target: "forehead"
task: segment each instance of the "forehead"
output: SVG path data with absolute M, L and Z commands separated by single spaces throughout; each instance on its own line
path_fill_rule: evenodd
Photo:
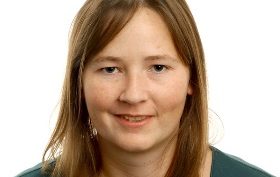
M 146 56 L 144 59 L 144 61 L 152 62 L 153 61 L 168 61 L 176 63 L 180 63 L 178 59 L 176 58 L 171 57 L 173 56 L 167 55 L 155 55 L 151 56 Z M 123 58 L 115 56 L 97 56 L 99 57 L 95 57 L 92 61 L 93 64 L 96 64 L 108 62 L 121 63 L 123 59 Z
M 167 26 L 159 14 L 147 8 L 141 8 L 136 12 L 132 18 L 124 27 L 113 39 L 113 40 L 106 45 L 94 58 L 98 59 L 99 57 L 99 61 L 106 59 L 115 60 L 119 58 L 128 58 L 139 57 L 141 54 L 141 58 L 150 59 L 156 59 L 179 58 L 172 38 Z M 112 56 L 110 57 L 104 57 L 102 56 Z

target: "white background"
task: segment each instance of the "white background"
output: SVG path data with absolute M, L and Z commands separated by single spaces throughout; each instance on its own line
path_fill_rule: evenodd
M 189 5 L 195 17 L 204 46 L 207 63 L 209 86 L 209 99 L 210 109 L 214 111 L 211 115 L 211 141 L 216 143 L 215 146 L 226 152 L 239 156 L 245 160 L 258 166 L 275 175 L 280 176 L 279 160 L 280 156 L 279 150 L 280 120 L 280 61 L 280 2 L 276 0 L 190 0 Z M 50 0 L 46 1 L 30 0 L 19 0 L 7 1 L 0 0 L 0 130 L 0 176 L 6 177 L 15 175 L 21 171 L 38 163 L 41 159 L 42 154 L 55 122 L 65 67 L 67 51 L 68 34 L 71 23 L 74 16 L 84 0 Z

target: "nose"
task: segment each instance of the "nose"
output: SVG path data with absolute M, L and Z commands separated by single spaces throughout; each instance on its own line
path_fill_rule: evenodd
M 119 100 L 123 102 L 125 102 L 129 104 L 135 104 L 139 103 L 144 102 L 148 99 L 147 87 L 147 83 L 145 81 L 145 76 L 142 75 L 138 73 L 139 74 L 137 74 L 136 73 L 132 75 L 132 74 L 127 77 L 126 77 L 123 89 L 120 95 Z

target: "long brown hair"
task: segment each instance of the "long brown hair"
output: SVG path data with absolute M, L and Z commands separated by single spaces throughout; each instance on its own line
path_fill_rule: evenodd
M 191 75 L 190 82 L 193 88 L 193 93 L 188 99 L 185 105 L 183 114 L 181 119 L 176 150 L 173 159 L 172 163 L 167 172 L 166 177 L 198 177 L 202 166 L 208 145 L 208 116 L 207 95 L 206 74 L 203 50 L 201 42 L 195 22 L 185 0 L 87 0 L 78 13 L 73 24 L 69 46 L 68 60 L 67 67 L 58 119 L 55 129 L 45 151 L 43 158 L 45 169 L 48 165 L 49 160 L 55 159 L 55 164 L 53 172 L 53 176 L 57 176 L 78 177 L 83 171 L 83 176 L 93 176 L 98 175 L 102 167 L 98 141 L 90 138 L 88 123 L 88 114 L 83 96 L 82 83 L 82 77 L 84 68 L 89 58 L 94 56 L 104 48 L 124 27 L 132 17 L 138 8 L 145 7 L 153 10 L 160 15 L 168 27 L 171 34 L 178 53 L 185 64 L 189 66 Z

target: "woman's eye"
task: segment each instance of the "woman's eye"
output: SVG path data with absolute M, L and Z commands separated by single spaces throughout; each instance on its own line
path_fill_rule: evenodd
M 167 68 L 167 66 L 163 65 L 153 65 L 152 69 L 157 73 L 159 73 L 165 71 Z
M 106 72 L 104 73 L 112 74 L 116 72 L 118 72 L 118 68 L 116 67 L 105 67 L 100 69 L 102 70 L 100 71 Z

